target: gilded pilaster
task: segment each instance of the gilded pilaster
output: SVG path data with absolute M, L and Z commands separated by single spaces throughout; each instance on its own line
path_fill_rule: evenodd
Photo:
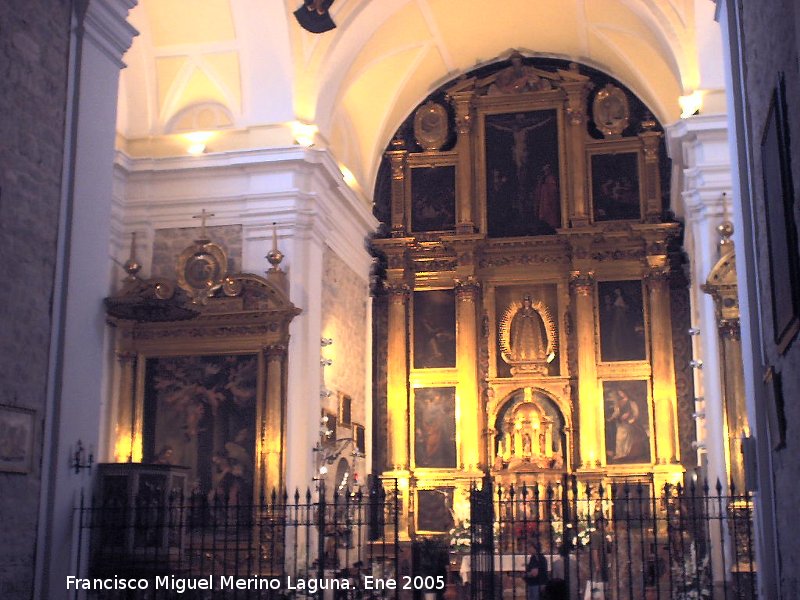
M 603 415 L 602 397 L 598 390 L 595 343 L 594 289 L 595 285 L 594 273 L 590 271 L 571 271 L 570 282 L 574 295 L 578 361 L 579 437 L 580 465 L 582 469 L 593 469 L 599 467 L 604 456 Z
M 261 451 L 260 456 L 261 465 L 256 466 L 262 468 L 264 493 L 269 494 L 274 490 L 280 490 L 282 486 L 281 476 L 283 436 L 282 424 L 284 365 L 287 353 L 285 345 L 277 344 L 265 347 L 263 351 L 266 362 L 266 386 L 265 403 L 259 429 Z
M 639 135 L 644 151 L 645 213 L 646 222 L 653 223 L 661 221 L 662 206 L 659 164 L 659 146 L 662 133 L 653 130 L 656 124 L 652 118 L 641 123 L 643 130 Z
M 387 456 L 392 470 L 407 470 L 409 466 L 409 425 L 408 364 L 408 308 L 410 289 L 406 284 L 396 283 L 386 286 L 389 295 L 388 310 L 387 394 L 387 411 L 389 439 Z
M 127 352 L 121 351 L 116 354 L 120 369 L 119 394 L 117 401 L 117 417 L 115 427 L 115 439 L 113 454 L 115 462 L 133 462 L 133 451 L 135 431 L 135 393 L 134 384 L 138 355 L 134 352 Z
M 391 173 L 391 231 L 392 237 L 402 237 L 406 234 L 405 211 L 405 180 L 407 153 L 403 146 L 402 140 L 396 139 L 391 144 L 392 149 L 386 153 L 390 161 Z
M 672 336 L 669 279 L 669 267 L 666 263 L 666 256 L 648 256 L 649 269 L 646 275 L 649 305 L 651 356 L 653 386 L 654 420 L 656 432 L 656 463 L 662 465 L 678 462 L 677 425 L 676 413 L 677 403 Z
M 472 199 L 472 138 L 471 134 L 472 124 L 472 100 L 474 95 L 473 91 L 456 92 L 450 97 L 455 109 L 455 117 L 458 136 L 456 148 L 458 153 L 458 172 L 456 211 L 456 233 L 471 233 L 475 230 Z
M 570 171 L 571 205 L 568 209 L 572 226 L 584 226 L 589 224 L 589 214 L 588 197 L 586 193 L 586 184 L 587 176 L 585 142 L 586 138 L 586 103 L 591 84 L 584 81 L 579 82 L 565 82 L 560 85 L 567 92 L 566 111 L 568 120 L 567 135 L 567 150 L 569 158 Z
M 457 359 L 458 379 L 458 391 L 460 418 L 460 455 L 463 466 L 466 470 L 477 469 L 481 461 L 480 424 L 484 421 L 479 400 L 478 377 L 478 357 L 477 304 L 479 297 L 479 284 L 474 278 L 470 277 L 456 282 L 456 308 L 458 351 Z

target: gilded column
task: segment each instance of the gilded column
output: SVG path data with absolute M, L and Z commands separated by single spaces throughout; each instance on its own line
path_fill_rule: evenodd
M 648 256 L 650 268 L 646 276 L 649 306 L 652 374 L 653 384 L 654 420 L 656 439 L 656 462 L 661 465 L 677 463 L 679 458 L 677 439 L 676 414 L 677 402 L 672 335 L 669 283 L 669 267 L 664 256 Z
M 480 461 L 480 433 L 483 420 L 479 399 L 478 378 L 478 354 L 477 303 L 479 295 L 479 284 L 474 278 L 470 277 L 456 282 L 457 355 L 458 385 L 459 407 L 460 411 L 459 426 L 462 467 L 469 470 L 478 468 Z
M 265 401 L 260 429 L 261 465 L 263 476 L 264 493 L 268 496 L 273 490 L 280 491 L 283 484 L 281 474 L 282 469 L 283 419 L 284 364 L 286 359 L 287 351 L 285 345 L 277 344 L 269 346 L 264 349 L 264 355 L 266 362 L 266 386 Z
M 471 187 L 472 179 L 471 175 L 472 165 L 472 139 L 471 135 L 472 115 L 472 105 L 473 91 L 465 91 L 452 94 L 451 98 L 455 111 L 455 116 L 458 136 L 456 148 L 458 153 L 458 171 L 456 213 L 456 233 L 472 233 L 475 229 L 473 211 Z
M 589 225 L 589 209 L 586 191 L 586 183 L 587 177 L 585 143 L 586 139 L 586 103 L 591 84 L 585 81 L 574 81 L 560 84 L 567 93 L 567 114 L 568 118 L 567 135 L 567 151 L 569 155 L 571 204 L 568 208 L 568 213 L 572 226 L 578 226 Z
M 119 390 L 113 454 L 115 462 L 133 462 L 133 457 L 135 432 L 135 373 L 137 362 L 137 354 L 133 352 L 127 352 L 121 351 L 116 354 L 120 369 Z
M 391 144 L 392 149 L 386 153 L 389 159 L 391 168 L 391 235 L 394 237 L 402 237 L 406 234 L 405 217 L 405 169 L 407 153 L 403 146 L 403 141 L 398 139 L 394 139 Z
M 388 286 L 389 297 L 388 310 L 387 394 L 388 446 L 387 454 L 392 471 L 407 470 L 409 466 L 409 418 L 408 375 L 408 351 L 407 314 L 410 291 L 408 285 L 398 283 Z
M 579 403 L 578 416 L 580 461 L 582 469 L 593 469 L 602 465 L 601 460 L 605 457 L 602 413 L 603 405 L 601 395 L 598 391 L 595 342 L 594 287 L 594 273 L 590 271 L 571 271 L 571 285 L 574 291 L 576 332 L 578 358 L 577 362 L 579 387 L 578 392 Z
M 644 151 L 645 164 L 644 169 L 645 193 L 645 220 L 650 223 L 661 222 L 662 206 L 659 161 L 659 145 L 662 134 L 654 130 L 656 123 L 654 119 L 650 118 L 642 122 L 642 131 L 639 135 Z

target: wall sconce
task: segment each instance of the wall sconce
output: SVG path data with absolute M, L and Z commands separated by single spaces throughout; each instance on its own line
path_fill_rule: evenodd
M 90 448 L 88 458 L 87 458 L 85 449 L 80 438 L 77 442 L 75 451 L 72 457 L 72 467 L 77 475 L 81 470 L 86 469 L 91 470 L 93 462 L 93 452 Z
M 320 358 L 320 363 L 323 367 L 332 365 L 333 361 L 333 359 L 327 358 Z
M 331 396 L 333 392 L 332 391 L 325 388 L 324 388 L 320 390 L 320 398 L 325 399 L 323 398 L 327 398 Z
M 696 336 L 700 335 L 701 331 L 699 328 L 692 327 L 688 329 L 687 333 L 691 336 Z
M 696 420 L 705 419 L 705 415 L 706 416 L 704 411 L 697 411 L 699 412 L 694 412 L 692 413 L 692 417 Z
M 334 343 L 332 338 L 322 337 L 320 341 L 321 347 L 325 347 L 329 346 Z
M 688 362 L 689 366 L 695 369 L 702 369 L 703 367 L 703 361 L 698 359 L 694 359 Z
M 706 444 L 704 442 L 694 441 L 691 444 L 692 448 L 695 450 L 701 449 L 705 449 L 706 448 Z

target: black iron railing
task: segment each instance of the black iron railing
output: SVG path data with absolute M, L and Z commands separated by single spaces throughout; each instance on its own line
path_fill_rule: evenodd
M 104 598 L 250 598 L 323 597 L 313 592 L 327 588 L 326 598 L 383 598 L 392 596 L 384 590 L 367 591 L 363 583 L 366 577 L 396 578 L 398 563 L 396 481 L 375 480 L 368 486 L 325 493 L 324 489 L 286 494 L 273 493 L 254 503 L 233 503 L 198 495 L 186 499 L 179 493 L 170 494 L 167 499 L 140 493 L 130 502 L 123 496 L 89 505 L 83 500 L 78 510 L 79 556 L 77 571 L 93 582 L 104 581 L 102 590 L 76 590 L 75 597 Z M 119 590 L 120 580 L 136 581 L 136 591 Z
M 102 502 L 82 503 L 78 510 L 79 560 L 75 572 L 93 579 L 133 579 L 147 583 L 146 591 L 75 591 L 75 598 L 421 598 L 423 591 L 413 584 L 405 591 L 404 584 L 430 572 L 432 548 L 414 547 L 415 561 L 407 560 L 415 541 L 407 541 L 400 517 L 403 511 L 397 481 L 375 479 L 359 489 L 271 495 L 251 504 L 225 502 L 205 496 L 184 497 L 180 493 L 106 496 Z M 451 554 L 446 590 L 437 586 L 438 598 L 526 599 L 526 570 L 531 553 L 537 548 L 547 562 L 548 583 L 542 586 L 542 600 L 756 600 L 751 497 L 720 485 L 669 486 L 656 490 L 651 482 L 618 480 L 603 485 L 581 482 L 569 475 L 545 483 L 516 481 L 511 486 L 486 478 L 474 484 L 470 492 L 469 552 Z M 395 587 L 366 586 L 369 577 L 373 582 L 394 581 Z M 331 588 L 317 594 L 300 580 Z M 448 535 L 437 540 L 447 554 Z
M 752 600 L 756 598 L 756 569 L 753 546 L 752 503 L 749 494 L 737 494 L 735 487 L 724 493 L 720 483 L 711 490 L 708 485 L 668 486 L 656 491 L 649 481 L 621 481 L 607 485 L 580 484 L 573 475 L 544 485 L 536 482 L 492 486 L 494 527 L 492 562 L 471 560 L 470 598 L 526 598 L 525 572 L 530 555 L 537 549 L 547 558 L 549 583 L 542 586 L 542 598 L 550 600 Z M 488 544 L 481 534 L 473 538 L 487 548 Z M 486 495 L 486 481 L 480 494 Z M 482 523 L 477 531 L 486 531 Z

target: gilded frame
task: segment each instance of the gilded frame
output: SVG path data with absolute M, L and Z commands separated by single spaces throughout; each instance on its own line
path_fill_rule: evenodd
M 521 95 L 495 96 L 480 97 L 476 101 L 476 138 L 473 167 L 475 175 L 477 198 L 477 220 L 478 230 L 488 235 L 488 199 L 487 192 L 488 186 L 486 174 L 487 164 L 486 139 L 486 116 L 522 113 L 549 110 L 554 110 L 556 115 L 559 194 L 561 228 L 568 221 L 569 211 L 568 203 L 569 191 L 572 184 L 569 178 L 567 166 L 567 149 L 564 110 L 565 93 L 558 89 L 531 93 L 528 100 L 522 102 Z M 494 237 L 490 239 L 515 239 L 506 237 Z
M 596 223 L 605 223 L 617 221 L 642 222 L 647 209 L 646 193 L 647 187 L 647 171 L 644 167 L 644 152 L 641 142 L 638 138 L 621 138 L 614 140 L 605 140 L 587 144 L 586 151 L 586 164 L 587 174 L 585 191 L 589 206 L 591 222 Z M 636 154 L 636 189 L 638 197 L 639 212 L 638 217 L 628 217 L 620 219 L 598 219 L 594 185 L 595 181 L 594 158 L 600 156 L 624 155 L 627 154 Z
M 407 232 L 411 235 L 419 234 L 426 235 L 441 233 L 454 233 L 457 224 L 459 180 L 458 157 L 456 152 L 445 152 L 429 151 L 431 152 L 411 153 L 407 155 L 406 163 L 404 193 L 404 220 Z M 414 221 L 413 208 L 413 177 L 415 169 L 434 168 L 439 167 L 453 167 L 453 228 L 447 229 L 415 230 L 413 226 Z
M 338 426 L 349 428 L 352 426 L 352 396 L 341 391 L 338 391 Z
M 649 474 L 653 466 L 656 462 L 655 427 L 654 419 L 653 392 L 651 379 L 647 377 L 619 375 L 621 376 L 610 376 L 598 378 L 598 386 L 603 399 L 603 435 L 601 439 L 603 455 L 603 463 L 608 470 L 609 475 Z M 607 459 L 608 450 L 606 446 L 606 440 L 607 432 L 606 428 L 605 395 L 605 384 L 612 382 L 641 382 L 645 383 L 646 395 L 645 402 L 647 411 L 648 427 L 649 454 L 650 460 L 646 462 L 616 463 L 609 463 Z

